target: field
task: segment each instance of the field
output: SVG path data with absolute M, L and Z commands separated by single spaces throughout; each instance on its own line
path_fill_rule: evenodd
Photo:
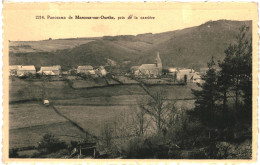
M 43 125 L 51 124 L 55 123 L 66 122 L 66 120 L 55 113 L 52 109 L 52 108 L 44 106 L 45 105 L 35 103 L 31 103 L 29 104 L 16 104 L 10 105 L 10 113 L 9 111 L 10 119 L 9 121 L 10 123 L 9 125 L 10 129 L 16 129 L 20 128 L 36 126 Z M 44 118 L 41 117 L 44 116 Z
M 46 82 L 40 81 L 27 81 L 18 79 L 14 79 L 10 80 L 10 108 L 9 112 L 10 116 L 10 143 L 10 148 L 16 148 L 30 146 L 36 146 L 44 134 L 51 133 L 68 143 L 72 140 L 81 140 L 85 137 L 85 133 L 73 125 L 76 124 L 92 135 L 99 136 L 105 123 L 113 123 L 121 114 L 135 112 L 138 108 L 138 104 L 144 100 L 152 99 L 139 84 L 125 85 L 117 84 L 113 86 L 74 89 L 70 87 L 66 81 L 52 81 Z M 191 84 L 186 86 L 174 86 L 166 85 L 148 86 L 147 88 L 151 93 L 162 92 L 166 100 L 170 101 L 174 100 L 179 108 L 191 108 L 194 104 L 194 100 L 177 100 L 191 97 L 191 88 L 197 88 Z M 59 114 L 50 106 L 44 106 L 41 101 L 43 86 L 46 94 L 45 96 L 60 114 Z M 74 80 L 81 84 L 83 80 Z
M 123 106 L 119 105 L 115 106 L 108 106 L 104 105 L 106 106 L 56 106 L 57 109 L 63 114 L 71 119 L 81 126 L 84 130 L 86 130 L 91 134 L 96 136 L 100 136 L 100 133 L 104 124 L 109 123 L 113 123 L 113 122 L 120 114 L 121 113 L 125 113 L 129 112 L 135 108 L 137 107 L 135 106 Z
M 61 49 L 68 49 L 73 48 L 80 45 L 85 44 L 89 42 L 94 41 L 93 39 L 60 39 L 58 40 L 52 40 L 34 41 L 11 41 L 10 44 L 10 52 L 15 53 L 21 53 L 40 52 L 46 52 L 55 51 Z

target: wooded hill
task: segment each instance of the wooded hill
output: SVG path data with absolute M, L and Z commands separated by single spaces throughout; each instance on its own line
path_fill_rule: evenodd
M 235 38 L 239 31 L 239 27 L 246 25 L 250 27 L 250 36 L 252 33 L 252 21 L 239 21 L 219 20 L 217 21 L 210 21 L 198 26 L 187 28 L 180 30 L 173 31 L 155 34 L 149 33 L 136 35 L 106 36 L 99 38 L 81 38 L 57 40 L 46 40 L 43 44 L 43 41 L 32 41 L 28 42 L 16 41 L 10 41 L 10 49 L 9 53 L 10 57 L 10 65 L 26 65 L 33 64 L 38 67 L 42 65 L 61 65 L 64 70 L 79 65 L 94 65 L 92 66 L 105 65 L 107 62 L 107 58 L 120 63 L 127 61 L 131 63 L 128 65 L 138 65 L 144 63 L 153 63 L 157 53 L 159 50 L 163 65 L 163 66 L 184 67 L 192 67 L 194 68 L 205 67 L 212 56 L 214 56 L 216 60 L 223 59 L 225 50 L 229 44 L 234 42 Z M 39 49 L 35 49 L 35 45 L 43 48 Z M 44 51 L 44 43 L 46 46 L 46 51 Z M 48 49 L 47 47 L 51 47 L 53 49 Z

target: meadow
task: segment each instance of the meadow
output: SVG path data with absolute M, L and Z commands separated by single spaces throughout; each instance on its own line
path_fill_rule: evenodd
M 74 89 L 70 87 L 66 81 L 50 81 L 46 82 L 40 81 L 30 81 L 18 79 L 10 80 L 10 99 L 9 118 L 10 148 L 16 148 L 30 146 L 37 146 L 44 134 L 49 133 L 53 134 L 60 139 L 68 143 L 73 140 L 76 141 L 84 139 L 85 134 L 69 121 L 70 120 L 78 125 L 91 135 L 100 136 L 102 129 L 105 124 L 112 123 L 124 114 L 128 114 L 134 112 L 139 109 L 138 104 L 145 100 L 152 99 L 138 84 L 120 85 L 90 88 Z M 147 87 L 152 93 L 161 92 L 165 95 L 165 99 L 169 101 L 173 99 L 180 99 L 190 97 L 192 85 L 182 86 L 158 85 L 160 86 L 149 86 Z M 56 113 L 52 107 L 53 106 L 44 106 L 41 101 L 42 96 L 43 86 L 45 91 L 45 97 L 47 97 L 52 105 L 63 115 L 67 117 L 69 120 Z M 190 100 L 176 100 L 176 105 L 181 108 L 183 108 L 183 106 L 192 107 L 194 101 Z M 82 80 L 77 80 L 81 82 Z
M 10 52 L 16 53 L 20 53 L 39 52 L 46 52 L 55 51 L 61 49 L 66 49 L 73 48 L 80 45 L 85 44 L 89 42 L 94 41 L 93 39 L 87 39 L 81 38 L 83 39 L 67 39 L 51 40 L 33 41 L 11 41 L 10 44 Z

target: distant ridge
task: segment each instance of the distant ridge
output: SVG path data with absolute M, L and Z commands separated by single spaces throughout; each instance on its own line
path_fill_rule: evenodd
M 198 68 L 201 67 L 205 67 L 211 56 L 213 56 L 217 59 L 222 59 L 224 56 L 224 51 L 228 46 L 229 44 L 234 42 L 241 26 L 245 25 L 250 27 L 249 38 L 252 34 L 252 21 L 241 21 L 220 20 L 216 21 L 209 21 L 201 25 L 184 29 L 154 34 L 150 33 L 135 35 L 106 36 L 102 37 L 80 38 L 76 38 L 27 42 L 11 41 L 10 44 L 10 65 L 19 64 L 26 65 L 33 64 L 38 67 L 42 65 L 52 65 L 59 64 L 64 68 L 70 68 L 79 65 L 89 64 L 94 66 L 106 64 L 108 58 L 120 63 L 126 61 L 130 61 L 130 65 L 138 65 L 142 63 L 153 63 L 157 52 L 159 51 L 162 60 L 163 66 L 188 67 Z

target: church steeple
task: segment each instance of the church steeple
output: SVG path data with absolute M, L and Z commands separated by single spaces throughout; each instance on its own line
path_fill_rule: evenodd
M 157 52 L 156 63 L 157 69 L 158 67 L 159 74 L 163 73 L 162 72 L 162 63 L 160 57 L 159 52 Z

